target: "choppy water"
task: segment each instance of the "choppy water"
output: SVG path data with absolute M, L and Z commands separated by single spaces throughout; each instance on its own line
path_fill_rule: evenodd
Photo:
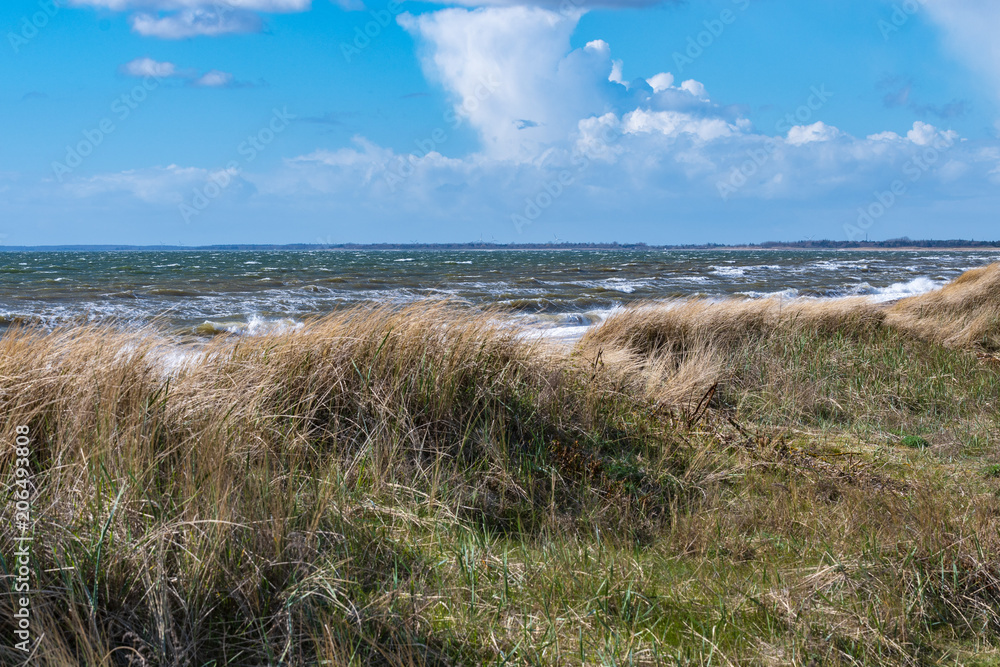
M 406 302 L 421 299 L 456 299 L 478 305 L 494 305 L 509 310 L 511 317 L 556 336 L 572 337 L 620 307 L 633 302 L 695 296 L 721 297 L 736 295 L 755 297 L 774 295 L 832 298 L 861 295 L 883 301 L 934 290 L 967 269 L 992 262 L 999 256 L 991 252 L 721 251 L 316 251 L 0 252 L 0 324 L 26 322 L 49 327 L 83 321 L 139 326 L 158 320 L 177 333 L 206 335 L 225 330 L 251 333 L 276 327 L 293 327 L 304 319 L 367 301 Z

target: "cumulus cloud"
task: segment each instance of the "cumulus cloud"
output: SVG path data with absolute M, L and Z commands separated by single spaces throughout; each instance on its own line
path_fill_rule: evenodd
M 614 9 L 647 7 L 662 4 L 677 4 L 683 0 L 449 0 L 448 4 L 472 7 L 491 6 L 524 6 L 528 5 L 563 11 L 569 11 L 593 9 Z
M 223 7 L 227 10 L 240 10 L 273 13 L 302 12 L 311 8 L 311 0 L 67 0 L 70 6 L 101 8 L 116 11 L 144 10 L 149 11 L 171 11 L 212 7 L 218 8 Z
M 119 69 L 124 75 L 136 77 L 174 78 L 187 80 L 190 84 L 199 87 L 219 87 L 246 86 L 253 84 L 237 83 L 232 73 L 213 69 L 200 75 L 194 69 L 179 69 L 174 63 L 157 61 L 148 57 L 142 57 L 125 64 Z
M 216 36 L 235 33 L 249 33 L 261 31 L 262 21 L 258 15 L 248 12 L 219 12 L 214 10 L 201 8 L 181 11 L 163 16 L 147 14 L 138 14 L 131 17 L 130 21 L 133 31 L 143 36 L 174 40 L 200 36 Z
M 232 85 L 234 81 L 234 76 L 230 73 L 212 69 L 194 80 L 193 85 L 201 87 L 226 87 Z
M 129 76 L 140 77 L 168 78 L 180 75 L 177 68 L 173 63 L 167 62 L 160 62 L 147 57 L 143 57 L 132 60 L 121 67 L 122 73 Z
M 622 61 L 612 59 L 610 44 L 600 39 L 589 42 L 582 48 L 572 49 L 569 42 L 581 15 L 536 7 L 514 6 L 469 10 L 453 8 L 418 16 L 403 14 L 398 22 L 417 38 L 423 52 L 422 65 L 428 78 L 439 83 L 453 100 L 455 118 L 465 119 L 479 134 L 484 152 L 492 158 L 531 162 L 550 148 L 563 144 L 577 130 L 580 120 L 613 111 L 619 115 L 644 107 L 652 111 L 679 111 L 693 115 L 690 127 L 700 134 L 720 131 L 726 124 L 701 123 L 699 117 L 723 115 L 724 111 L 711 108 L 704 85 L 692 79 L 675 88 L 673 74 L 663 71 L 647 81 L 625 82 Z M 677 119 L 649 119 L 666 127 Z
M 708 94 L 705 87 L 702 83 L 695 80 L 687 80 L 682 83 L 680 87 L 683 90 L 689 93 L 699 99 L 708 100 Z
M 309 11 L 312 0 L 77 0 L 68 0 L 71 6 L 100 8 L 115 11 L 134 11 L 129 20 L 134 32 L 144 36 L 172 40 L 203 36 L 217 36 L 236 33 L 249 33 L 262 31 L 263 23 L 259 13 L 284 13 Z
M 737 127 L 719 118 L 700 118 L 685 113 L 673 111 L 648 111 L 640 109 L 628 113 L 623 119 L 623 131 L 630 134 L 651 133 L 655 132 L 667 136 L 675 136 L 681 134 L 687 134 L 705 142 L 731 136 L 740 131 Z
M 935 143 L 936 140 L 942 139 L 947 143 L 952 143 L 958 139 L 958 134 L 953 131 L 942 131 L 930 124 L 919 121 L 914 123 L 913 127 L 907 134 L 907 139 L 918 146 L 929 146 Z
M 582 49 L 570 50 L 570 39 L 580 15 L 566 15 L 535 7 L 514 6 L 475 9 L 448 9 L 418 16 L 403 14 L 398 22 L 420 41 L 424 52 L 422 63 L 428 78 L 440 83 L 451 97 L 456 115 L 467 120 L 478 131 L 485 151 L 497 158 L 522 159 L 537 152 L 539 146 L 565 137 L 580 119 L 603 109 L 608 92 L 593 83 L 602 79 L 607 87 L 617 85 L 608 81 L 612 68 L 609 49 L 604 42 L 592 42 Z M 517 129 L 517 120 L 530 120 L 533 126 Z
M 871 142 L 882 142 L 901 141 L 902 137 L 894 131 L 885 131 L 867 136 L 867 140 Z
M 579 17 L 536 7 L 517 6 L 443 10 L 418 17 L 403 15 L 399 22 L 416 37 L 422 49 L 424 72 L 451 94 L 456 118 L 465 118 L 479 134 L 483 151 L 459 160 L 433 153 L 417 156 L 388 155 L 372 146 L 295 162 L 298 174 L 325 172 L 324 183 L 338 181 L 328 171 L 364 173 L 367 186 L 384 185 L 378 173 L 413 198 L 426 198 L 441 187 L 450 192 L 478 189 L 485 199 L 496 199 L 498 192 L 482 193 L 500 182 L 504 191 L 515 193 L 524 174 L 534 174 L 536 187 L 568 172 L 591 206 L 600 206 L 596 192 L 614 199 L 625 195 L 645 199 L 666 196 L 718 195 L 718 187 L 753 156 L 753 175 L 733 195 L 738 198 L 795 198 L 856 189 L 864 198 L 875 181 L 896 176 L 906 160 L 941 138 L 952 144 L 958 136 L 918 121 L 904 137 L 892 131 L 857 139 L 822 121 L 793 127 L 783 137 L 758 133 L 737 108 L 717 105 L 701 82 L 690 80 L 677 84 L 671 72 L 660 72 L 627 84 L 623 78 L 624 63 L 613 58 L 612 45 L 599 38 L 574 51 L 569 42 Z M 966 172 L 954 164 L 968 164 L 971 160 L 952 160 L 948 178 L 965 177 Z
M 647 82 L 656 94 L 666 90 L 672 87 L 675 79 L 672 73 L 666 72 L 668 73 L 659 73 L 648 79 Z
M 787 139 L 788 143 L 794 146 L 799 146 L 810 143 L 830 141 L 839 137 L 843 134 L 837 127 L 830 126 L 821 121 L 815 123 L 807 126 L 795 126 L 789 129 Z

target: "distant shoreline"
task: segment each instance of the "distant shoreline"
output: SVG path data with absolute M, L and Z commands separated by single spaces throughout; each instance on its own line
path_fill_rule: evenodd
M 894 252 L 892 251 L 907 252 L 936 251 L 949 252 L 993 251 L 1000 252 L 1000 245 L 982 246 L 914 246 L 896 247 L 892 246 L 880 247 L 867 247 L 821 248 L 807 248 L 787 246 L 779 246 L 763 248 L 756 246 L 736 246 L 717 249 L 723 250 L 744 251 L 777 250 L 815 250 L 848 251 L 852 252 L 865 251 Z
M 194 246 L 168 245 L 88 245 L 0 246 L 0 252 L 157 252 L 188 251 L 239 252 L 268 251 L 541 251 L 564 250 L 591 251 L 743 251 L 891 251 L 908 252 L 931 251 L 957 252 L 962 251 L 1000 251 L 1000 241 L 981 242 L 960 240 L 927 241 L 913 241 L 906 238 L 879 242 L 843 242 L 827 241 L 769 242 L 758 244 L 726 245 L 720 244 L 684 245 L 665 245 L 602 243 L 501 244 L 492 243 L 392 244 L 229 244 Z

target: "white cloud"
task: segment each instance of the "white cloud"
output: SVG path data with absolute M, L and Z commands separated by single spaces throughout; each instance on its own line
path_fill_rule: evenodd
M 689 93 L 698 99 L 707 100 L 708 96 L 707 90 L 703 84 L 697 81 L 692 79 L 683 82 L 680 87 L 683 90 Z
M 916 144 L 922 146 L 929 145 L 937 135 L 937 130 L 931 125 L 923 122 L 917 121 L 914 125 L 912 130 L 907 133 L 907 139 Z
M 906 135 L 908 140 L 919 146 L 930 146 L 940 139 L 947 144 L 951 144 L 958 138 L 958 134 L 953 131 L 941 131 L 933 125 L 919 121 L 915 121 L 912 129 Z
M 1000 42 L 996 36 L 997 28 L 1000 24 L 1000 4 L 993 0 L 922 0 L 922 5 L 933 19 L 944 29 L 946 42 L 951 50 L 959 55 L 975 69 L 988 78 L 994 91 L 1000 91 Z
M 616 114 L 610 112 L 599 117 L 587 118 L 579 121 L 576 141 L 573 147 L 575 154 L 586 157 L 591 160 L 597 160 L 610 163 L 615 162 L 621 154 L 623 146 L 616 139 L 622 135 L 622 123 Z
M 200 87 L 227 87 L 235 84 L 234 76 L 230 73 L 214 69 L 200 75 L 193 69 L 179 69 L 174 63 L 157 61 L 147 57 L 142 57 L 125 64 L 120 69 L 124 75 L 138 77 L 171 78 L 185 79 L 192 85 Z
M 116 11 L 144 10 L 149 11 L 173 11 L 186 9 L 219 8 L 230 11 L 234 10 L 255 11 L 270 13 L 306 12 L 311 6 L 311 0 L 68 0 L 68 4 L 73 6 L 101 8 Z
M 566 15 L 534 7 L 513 6 L 475 9 L 448 9 L 418 16 L 406 14 L 399 17 L 399 23 L 424 44 L 423 66 L 429 78 L 440 82 L 451 97 L 457 114 L 466 118 L 479 134 L 484 148 L 491 156 L 507 159 L 529 159 L 540 152 L 541 146 L 564 139 L 573 130 L 580 119 L 605 110 L 613 93 L 608 88 L 625 89 L 608 81 L 613 69 L 608 45 L 602 41 L 592 42 L 582 49 L 570 50 L 570 39 L 580 15 Z
M 868 141 L 873 142 L 884 142 L 901 141 L 902 137 L 897 133 L 890 131 L 885 131 L 878 133 L 867 136 Z
M 212 69 L 193 81 L 193 85 L 203 87 L 225 87 L 233 84 L 234 76 L 230 73 L 221 71 Z
M 674 111 L 647 111 L 638 109 L 625 115 L 623 119 L 623 127 L 625 132 L 631 134 L 649 133 L 656 132 L 666 136 L 676 136 L 680 134 L 689 134 L 704 142 L 709 142 L 738 133 L 738 128 L 719 118 L 699 118 L 686 113 Z
M 606 8 L 612 9 L 645 7 L 662 4 L 664 0 L 450 0 L 439 4 L 450 4 L 471 7 L 494 6 L 534 6 L 566 12 L 591 9 Z M 665 0 L 671 3 L 679 0 Z
M 143 202 L 160 205 L 178 204 L 182 201 L 186 191 L 207 181 L 215 172 L 199 168 L 170 165 L 169 166 L 100 174 L 68 180 L 64 187 L 65 191 L 75 198 L 90 198 L 116 194 L 127 194 Z
M 789 130 L 787 139 L 788 143 L 795 146 L 799 146 L 810 143 L 821 142 L 827 142 L 842 136 L 841 131 L 837 128 L 819 121 L 807 126 L 794 126 Z
M 133 31 L 143 36 L 164 39 L 182 39 L 199 36 L 217 36 L 226 34 L 258 32 L 262 26 L 261 18 L 255 14 L 247 12 L 218 12 L 214 10 L 198 8 L 186 10 L 163 16 L 147 14 L 139 14 L 132 16 L 130 20 Z
M 666 90 L 672 87 L 675 80 L 674 74 L 669 73 L 659 73 L 648 79 L 647 82 L 651 87 L 655 94 Z
M 585 45 L 585 50 L 606 55 L 610 55 L 610 45 L 605 41 L 601 39 L 597 39 L 589 42 Z
M 121 71 L 128 76 L 143 77 L 166 78 L 180 75 L 174 63 L 166 62 L 159 62 L 147 57 L 143 57 L 131 61 L 122 66 Z
M 284 13 L 308 11 L 311 7 L 311 0 L 67 0 L 71 6 L 90 7 L 110 10 L 136 12 L 129 18 L 133 31 L 143 36 L 165 39 L 182 39 L 200 36 L 217 36 L 226 34 L 259 32 L 264 24 L 258 13 Z
M 628 85 L 623 78 L 623 74 L 624 64 L 622 60 L 614 60 L 612 63 L 612 69 L 608 79 L 611 82 L 623 85 L 628 89 Z

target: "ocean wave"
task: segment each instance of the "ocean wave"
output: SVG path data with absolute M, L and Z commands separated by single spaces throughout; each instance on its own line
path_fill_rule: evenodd
M 194 328 L 193 333 L 202 336 L 213 336 L 223 334 L 243 335 L 247 336 L 275 334 L 297 331 L 304 327 L 304 323 L 290 318 L 268 319 L 257 316 L 251 316 L 245 321 L 228 321 L 216 322 L 207 320 L 202 324 Z
M 619 304 L 609 308 L 592 310 L 584 312 L 560 313 L 533 318 L 520 317 L 517 321 L 523 328 L 523 336 L 527 338 L 538 338 L 569 345 L 579 340 L 592 328 L 599 325 L 613 315 L 624 309 Z
M 946 285 L 948 281 L 941 279 L 934 279 L 922 276 L 907 282 L 895 283 L 887 287 L 881 288 L 874 288 L 868 296 L 872 300 L 876 302 L 887 302 L 918 295 L 923 294 L 940 289 Z
M 638 289 L 645 288 L 649 286 L 652 280 L 650 279 L 607 278 L 609 279 L 594 281 L 575 281 L 568 284 L 570 284 L 582 287 L 612 291 L 627 294 L 632 294 Z
M 737 293 L 752 299 L 771 299 L 775 298 L 784 299 L 811 298 L 814 297 L 802 295 L 798 289 L 792 288 L 782 290 L 769 292 L 753 291 L 747 291 Z
M 711 266 L 710 268 L 712 273 L 719 276 L 728 277 L 744 277 L 748 267 L 726 266 Z

